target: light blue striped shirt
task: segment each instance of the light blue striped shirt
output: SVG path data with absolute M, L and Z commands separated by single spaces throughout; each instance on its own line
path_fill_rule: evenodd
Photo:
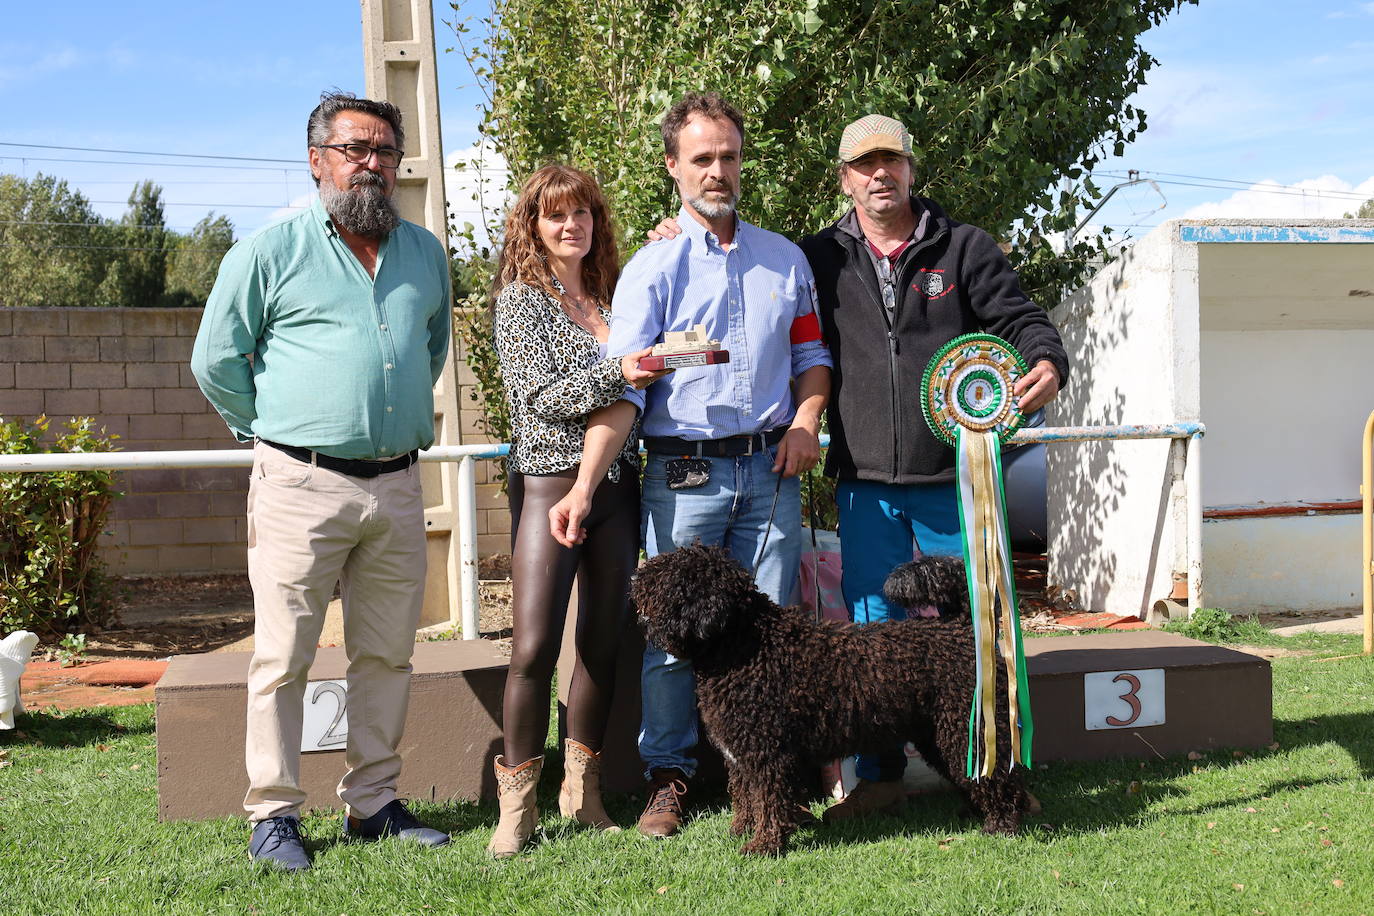
M 442 370 L 449 347 L 451 300 L 447 255 L 443 245 L 423 227 L 404 221 L 381 244 L 372 278 L 336 230 L 318 198 L 310 208 L 261 229 L 235 245 L 223 259 L 197 335 L 190 367 L 206 396 L 241 442 L 254 436 L 347 459 L 382 459 L 429 446 L 434 441 L 433 386 Z
M 681 235 L 645 245 L 626 265 L 614 294 L 608 351 L 618 357 L 662 341 L 664 331 L 685 331 L 700 323 L 731 355 L 728 363 L 677 370 L 642 391 L 627 391 L 626 397 L 643 409 L 643 436 L 699 440 L 758 433 L 790 424 L 796 409 L 790 382 L 814 366 L 832 366 L 831 356 L 820 339 L 793 345 L 790 341 L 792 321 L 815 311 L 815 287 L 810 267 L 800 249 L 782 236 L 738 220 L 733 245 L 727 252 L 715 236 L 683 208 L 678 217 Z

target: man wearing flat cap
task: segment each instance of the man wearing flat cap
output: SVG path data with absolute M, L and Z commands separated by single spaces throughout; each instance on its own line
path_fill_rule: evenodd
M 821 319 L 834 364 L 828 417 L 831 440 L 824 471 L 835 478 L 843 570 L 842 589 L 851 618 L 861 624 L 905 617 L 905 609 L 886 603 L 881 590 L 889 571 L 912 558 L 914 546 L 924 554 L 962 554 L 955 485 L 955 453 L 933 436 L 918 406 L 922 372 L 938 348 L 959 335 L 983 330 L 1008 340 L 1032 368 L 1013 388 L 1023 411 L 1032 413 L 1054 398 L 1069 372 L 1061 339 L 1044 311 L 1023 294 L 1016 275 L 997 243 L 982 229 L 953 220 L 935 201 L 913 195 L 912 142 L 904 125 L 892 118 L 870 113 L 845 127 L 839 147 L 841 189 L 854 205 L 837 223 L 800 242 L 815 275 Z M 824 812 L 827 823 L 903 805 L 902 775 L 907 762 L 901 747 L 857 758 L 859 783 L 846 799 Z

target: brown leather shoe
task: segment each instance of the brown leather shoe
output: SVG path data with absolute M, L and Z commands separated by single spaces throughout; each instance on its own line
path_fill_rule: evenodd
M 881 781 L 871 781 L 860 779 L 854 789 L 842 800 L 824 811 L 822 818 L 826 824 L 856 817 L 860 817 L 875 813 L 896 811 L 905 806 L 906 798 L 904 785 L 901 780 Z
M 682 771 L 674 768 L 652 770 L 647 805 L 638 822 L 638 831 L 647 837 L 664 838 L 674 836 L 680 829 L 684 818 L 683 799 L 688 792 L 687 777 Z

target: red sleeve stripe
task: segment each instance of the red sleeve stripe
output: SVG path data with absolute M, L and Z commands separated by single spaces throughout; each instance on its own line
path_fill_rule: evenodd
M 822 337 L 820 323 L 814 311 L 793 320 L 790 330 L 790 344 L 796 345 L 818 340 Z

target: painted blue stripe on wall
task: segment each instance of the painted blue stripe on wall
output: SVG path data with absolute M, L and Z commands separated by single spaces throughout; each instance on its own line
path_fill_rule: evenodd
M 1185 225 L 1179 227 L 1179 237 L 1182 242 L 1193 243 L 1229 243 L 1238 242 L 1261 243 L 1374 243 L 1374 227 L 1346 227 L 1328 226 L 1316 227 Z

